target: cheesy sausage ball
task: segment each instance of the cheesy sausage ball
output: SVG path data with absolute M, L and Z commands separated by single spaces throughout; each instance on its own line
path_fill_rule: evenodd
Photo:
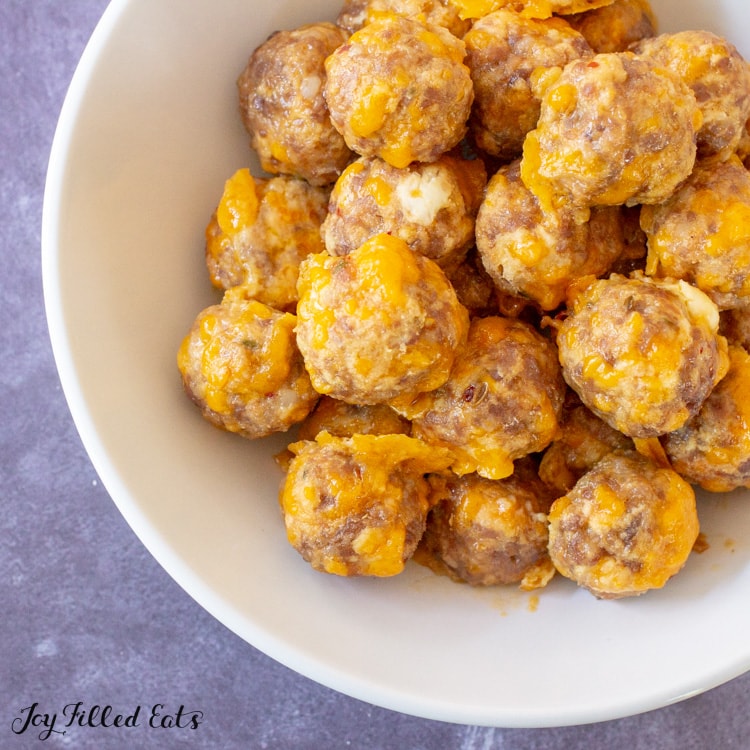
M 674 71 L 693 91 L 704 119 L 697 135 L 698 156 L 704 157 L 717 155 L 724 158 L 735 151 L 739 143 L 746 122 L 750 116 L 750 72 L 746 62 L 735 47 L 725 39 L 707 31 L 684 31 L 672 34 L 663 34 L 640 42 L 633 47 L 633 51 L 641 58 Z
M 272 174 L 289 174 L 302 177 L 316 186 L 333 183 L 352 156 L 341 134 L 332 125 L 323 95 L 325 80 L 324 60 L 338 47 L 346 41 L 346 32 L 330 23 L 323 22 L 306 25 L 293 30 L 276 32 L 253 52 L 237 83 L 242 120 L 251 137 L 251 145 L 258 155 L 262 168 Z
M 648 0 L 616 0 L 611 4 L 579 14 L 565 16 L 565 20 L 575 29 L 582 34 L 595 53 L 627 51 L 631 45 L 644 39 L 654 37 L 657 31 L 657 19 Z
M 700 163 L 689 178 L 670 199 L 657 206 L 644 206 L 641 211 L 641 225 L 648 238 L 647 274 L 654 276 L 680 278 L 700 288 L 722 309 L 750 305 L 750 174 L 735 155 L 723 162 Z
M 611 427 L 576 399 L 571 404 L 566 404 L 560 426 L 560 433 L 545 451 L 539 465 L 539 475 L 543 482 L 560 495 L 569 491 L 580 478 L 605 456 L 614 451 L 634 447 L 631 439 Z
M 226 182 L 222 197 L 207 227 L 205 256 L 210 279 L 215 286 L 225 289 L 243 284 L 253 297 L 264 303 L 282 310 L 293 308 L 297 300 L 296 283 L 300 261 L 309 254 L 324 251 L 324 246 L 320 235 L 322 223 L 327 213 L 328 191 L 296 178 L 281 176 L 268 180 L 253 178 L 248 169 L 240 169 Z
M 436 450 L 405 435 L 355 435 L 350 438 L 339 438 L 323 433 L 314 441 L 300 441 L 289 446 L 293 455 L 280 496 L 280 501 L 289 542 L 314 569 L 342 576 L 392 576 L 400 573 L 415 550 L 424 530 L 430 503 L 431 488 L 424 476 L 428 472 L 444 470 L 449 459 L 445 451 Z
M 561 19 L 553 18 L 542 20 L 526 18 L 512 11 L 499 10 L 476 21 L 471 29 L 464 37 L 467 51 L 466 64 L 471 72 L 475 98 L 470 125 L 476 143 L 483 150 L 502 159 L 510 159 L 520 156 L 525 135 L 536 126 L 540 111 L 540 101 L 533 92 L 530 78 L 542 69 L 565 65 L 572 60 L 593 54 L 584 38 Z
M 513 473 L 513 461 L 546 447 L 557 434 L 565 390 L 554 345 L 528 324 L 520 320 L 497 317 L 476 318 L 472 321 L 466 346 L 460 350 L 447 383 L 436 390 L 422 395 L 410 404 L 399 404 L 395 407 L 412 420 L 412 434 L 431 444 L 450 448 L 457 457 L 451 468 L 460 475 L 475 471 L 486 478 L 501 479 Z
M 429 513 L 421 549 L 442 564 L 452 578 L 477 586 L 520 583 L 523 588 L 545 568 L 548 572 L 542 577 L 541 586 L 554 574 L 548 555 L 547 513 L 552 499 L 548 490 L 532 470 L 520 470 L 503 480 L 489 480 L 476 474 L 447 478 L 432 499 L 437 502 Z
M 457 145 L 464 135 L 473 97 L 470 74 L 463 62 L 465 51 L 464 43 L 442 27 L 425 25 L 415 20 L 389 15 L 371 22 L 355 33 L 327 59 L 325 64 L 327 75 L 325 94 L 332 122 L 352 150 L 363 156 L 379 156 L 394 167 L 404 167 L 414 161 L 434 161 L 443 153 Z
M 412 398 L 419 393 L 439 387 L 447 380 L 457 349 L 465 340 L 468 327 L 468 313 L 460 304 L 444 273 L 433 261 L 412 252 L 402 240 L 386 235 L 376 235 L 350 254 L 340 257 L 319 254 L 309 256 L 300 267 L 297 339 L 314 386 L 321 393 L 350 403 L 361 404 L 382 403 L 398 397 Z
M 337 24 L 351 34 L 358 30 L 367 23 L 387 14 L 393 14 L 413 19 L 426 24 L 444 27 L 457 37 L 462 37 L 470 27 L 470 21 L 461 19 L 457 7 L 449 0 L 344 0 L 343 6 L 337 18 Z
M 558 572 L 600 598 L 611 599 L 637 595 L 660 588 L 684 566 L 700 531 L 694 493 L 690 485 L 671 469 L 660 467 L 638 453 L 625 451 L 609 454 L 580 479 L 569 493 L 554 502 L 549 514 L 549 554 Z
M 734 343 L 740 345 L 750 353 L 750 306 L 734 309 L 721 312 L 720 319 L 720 332 L 727 338 L 730 343 Z
M 363 405 L 349 404 L 323 395 L 319 401 L 313 412 L 299 425 L 298 436 L 299 440 L 314 440 L 319 433 L 324 432 L 340 437 L 350 437 L 356 434 L 411 434 L 411 423 L 386 404 Z
M 450 0 L 457 7 L 462 18 L 481 18 L 499 9 L 507 9 L 521 14 L 526 17 L 537 19 L 545 19 L 550 17 L 554 14 L 564 15 L 578 13 L 611 4 L 615 0 Z
M 653 437 L 679 428 L 696 413 L 715 385 L 727 371 L 727 341 L 718 334 L 719 315 L 716 306 L 699 290 L 681 281 L 656 281 L 640 276 L 628 278 L 613 274 L 607 279 L 582 281 L 577 288 L 572 288 L 567 317 L 560 324 L 556 335 L 564 378 L 585 404 L 612 427 L 631 437 Z
M 258 438 L 286 430 L 309 415 L 319 396 L 313 389 L 294 337 L 295 315 L 277 311 L 251 298 L 243 287 L 234 287 L 225 293 L 221 304 L 208 307 L 199 314 L 181 345 L 177 360 L 186 393 L 201 410 L 204 417 L 216 426 L 250 439 Z
M 474 239 L 474 223 L 486 182 L 485 168 L 481 160 L 465 160 L 446 155 L 431 163 L 414 163 L 404 168 L 396 168 L 377 157 L 362 157 L 348 166 L 334 186 L 322 230 L 326 248 L 331 255 L 344 255 L 357 248 L 375 234 L 386 233 L 403 239 L 412 250 L 432 259 L 443 267 L 455 265 L 462 260 Z
M 564 301 L 568 286 L 580 276 L 591 274 L 597 276 L 605 273 L 625 249 L 624 220 L 619 207 L 594 208 L 587 222 L 580 222 L 575 212 L 564 207 L 553 207 L 545 211 L 521 180 L 519 160 L 497 170 L 489 183 L 476 221 L 476 242 L 484 267 L 500 290 L 532 299 L 546 310 L 553 310 Z
M 569 204 L 584 209 L 590 206 L 662 202 L 669 197 L 675 189 L 693 170 L 696 152 L 696 134 L 701 123 L 701 115 L 694 94 L 673 72 L 653 66 L 629 53 L 601 53 L 591 58 L 571 62 L 559 74 L 551 73 L 541 78 L 539 84 L 543 91 L 540 118 L 536 129 L 529 133 L 524 143 L 521 174 L 525 183 L 544 207 Z
M 712 492 L 725 492 L 741 487 L 750 488 L 750 354 L 740 346 L 729 346 L 729 369 L 726 375 L 717 385 L 704 403 L 700 411 L 680 429 L 662 437 L 661 442 L 674 469 L 687 480 Z

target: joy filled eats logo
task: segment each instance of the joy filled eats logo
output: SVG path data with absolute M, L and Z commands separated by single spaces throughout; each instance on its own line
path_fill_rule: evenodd
M 71 728 L 108 728 L 131 729 L 143 726 L 152 729 L 196 730 L 203 721 L 203 712 L 199 710 L 188 710 L 181 704 L 177 709 L 170 709 L 166 704 L 156 703 L 149 706 L 137 705 L 132 712 L 119 712 L 112 706 L 95 704 L 88 707 L 81 701 L 64 705 L 60 712 L 52 712 L 44 711 L 37 701 L 21 709 L 11 723 L 11 729 L 15 735 L 36 734 L 39 740 L 45 740 L 54 734 L 65 735 Z

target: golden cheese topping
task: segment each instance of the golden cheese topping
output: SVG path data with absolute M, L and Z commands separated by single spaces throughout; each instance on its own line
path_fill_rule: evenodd
M 290 449 L 295 456 L 291 462 L 280 497 L 289 542 L 315 569 L 342 576 L 391 576 L 400 573 L 413 553 L 423 532 L 430 503 L 430 487 L 424 477 L 425 473 L 445 470 L 450 460 L 449 454 L 405 435 L 354 435 L 349 438 L 334 437 L 325 432 L 318 435 L 315 442 L 303 441 L 291 444 Z

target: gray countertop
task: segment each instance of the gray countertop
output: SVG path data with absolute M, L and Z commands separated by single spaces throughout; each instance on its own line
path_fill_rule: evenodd
M 60 107 L 78 59 L 106 4 L 105 0 L 2 0 L 0 7 L 0 100 L 2 291 L 0 435 L 2 439 L 0 541 L 0 747 L 141 748 L 355 748 L 567 750 L 586 748 L 621 750 L 750 748 L 750 674 L 696 697 L 644 715 L 588 726 L 530 730 L 470 727 L 425 720 L 374 707 L 322 687 L 271 660 L 218 623 L 173 582 L 130 530 L 101 484 L 79 440 L 59 384 L 46 329 L 40 267 L 40 221 L 47 159 Z M 65 707 L 70 718 L 77 704 L 82 719 L 63 729 Z M 38 726 L 24 726 L 31 713 Z M 160 716 L 150 722 L 154 706 Z

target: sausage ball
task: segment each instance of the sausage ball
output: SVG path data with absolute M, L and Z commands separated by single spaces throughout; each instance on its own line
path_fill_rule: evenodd
M 750 306 L 742 308 L 738 308 L 721 312 L 720 320 L 720 332 L 727 338 L 730 343 L 734 343 L 743 347 L 746 351 L 750 352 Z
M 477 586 L 521 583 L 522 589 L 544 569 L 548 575 L 541 574 L 542 586 L 555 574 L 548 557 L 547 513 L 552 499 L 548 490 L 531 470 L 520 470 L 505 479 L 491 480 L 472 473 L 461 477 L 454 476 L 442 482 L 434 497 L 437 502 L 428 515 L 422 550 L 443 565 L 452 578 Z
M 430 258 L 443 267 L 456 265 L 462 260 L 474 240 L 474 223 L 486 182 L 485 168 L 481 160 L 465 160 L 446 155 L 431 163 L 414 163 L 404 168 L 395 168 L 378 157 L 362 157 L 348 166 L 334 186 L 322 230 L 326 248 L 331 255 L 346 255 L 376 234 L 387 233 L 404 240 L 412 250 Z
M 699 526 L 694 493 L 690 485 L 671 469 L 659 466 L 640 454 L 630 451 L 609 454 L 579 480 L 571 491 L 553 503 L 549 516 L 549 554 L 558 572 L 600 598 L 610 599 L 639 595 L 649 590 L 660 588 L 683 567 L 698 536 Z
M 358 30 L 367 23 L 387 14 L 393 14 L 413 19 L 426 24 L 444 27 L 460 39 L 470 27 L 470 21 L 461 19 L 458 9 L 451 0 L 344 0 L 343 6 L 337 18 L 337 24 L 351 34 Z
M 501 479 L 513 473 L 513 461 L 546 447 L 556 435 L 565 392 L 554 344 L 525 322 L 515 319 L 489 317 L 472 320 L 467 345 L 459 352 L 447 383 L 436 390 L 422 395 L 411 404 L 395 407 L 412 420 L 413 435 L 431 444 L 450 448 L 457 457 L 451 468 L 460 475 L 475 471 L 489 479 Z
M 314 441 L 300 441 L 289 446 L 293 455 L 280 496 L 280 501 L 289 542 L 315 570 L 342 576 L 392 576 L 401 572 L 423 534 L 430 502 L 431 489 L 424 475 L 429 472 L 444 470 L 449 459 L 446 453 L 427 446 L 405 435 L 355 435 L 350 438 L 339 438 L 323 433 Z
M 319 433 L 324 432 L 340 437 L 350 437 L 356 434 L 410 434 L 411 430 L 410 422 L 399 414 L 389 406 L 384 404 L 366 405 L 349 404 L 323 395 L 312 413 L 299 425 L 298 436 L 299 440 L 314 440 Z
M 662 437 L 661 442 L 674 469 L 687 480 L 712 492 L 725 492 L 741 487 L 750 488 L 750 354 L 740 346 L 730 346 L 729 351 L 729 369 L 726 375 L 717 385 L 704 403 L 700 411 L 680 429 Z
M 584 37 L 595 53 L 626 52 L 631 45 L 644 39 L 654 37 L 657 32 L 657 19 L 648 0 L 615 0 L 611 4 L 578 14 L 565 16 L 565 20 Z
M 592 58 L 570 62 L 560 73 L 550 73 L 539 80 L 543 92 L 539 123 L 524 141 L 521 175 L 525 183 L 544 207 L 569 204 L 584 209 L 589 206 L 646 203 L 658 203 L 668 198 L 693 169 L 696 152 L 696 134 L 701 123 L 701 115 L 693 92 L 671 71 L 655 67 L 629 53 L 601 53 Z
M 325 96 L 333 123 L 352 150 L 363 156 L 379 156 L 394 167 L 405 167 L 414 161 L 431 162 L 458 144 L 464 136 L 473 98 L 470 74 L 463 62 L 465 51 L 464 43 L 442 27 L 425 25 L 415 20 L 391 15 L 373 21 L 354 34 L 326 60 Z
M 584 474 L 595 466 L 603 457 L 616 450 L 630 449 L 634 447 L 632 440 L 610 426 L 576 399 L 570 404 L 566 404 L 561 422 L 559 435 L 544 452 L 539 465 L 539 477 L 559 495 L 567 493 Z
M 657 206 L 644 206 L 641 211 L 641 225 L 648 238 L 647 274 L 655 276 L 680 278 L 700 288 L 723 310 L 750 305 L 750 174 L 735 155 L 723 162 L 700 163 L 688 179 L 669 200 Z
M 640 42 L 633 47 L 633 51 L 641 58 L 672 70 L 693 90 L 704 120 L 697 134 L 698 157 L 717 156 L 724 158 L 735 151 L 739 143 L 746 122 L 750 116 L 750 69 L 734 45 L 711 32 L 690 30 L 671 34 L 663 34 Z
M 679 428 L 698 411 L 714 386 L 727 371 L 727 341 L 718 334 L 719 315 L 716 306 L 700 291 L 684 282 L 659 282 L 640 276 L 628 278 L 613 274 L 609 278 L 581 284 L 572 291 L 567 316 L 559 325 L 556 335 L 564 378 L 584 404 L 612 427 L 629 436 L 640 438 L 654 437 Z
M 611 4 L 615 0 L 450 0 L 458 7 L 460 16 L 464 18 L 481 18 L 499 9 L 506 9 L 519 13 L 523 16 L 536 19 L 545 19 L 550 17 L 554 14 L 564 15 L 582 12 Z
M 208 307 L 199 314 L 179 349 L 177 361 L 186 393 L 200 409 L 204 417 L 216 426 L 250 439 L 258 438 L 284 431 L 307 416 L 316 404 L 319 395 L 313 390 L 294 336 L 295 315 L 278 311 L 248 297 L 244 287 L 234 287 L 225 293 L 221 304 Z
M 413 398 L 419 393 L 437 388 L 447 380 L 457 349 L 465 340 L 468 327 L 468 313 L 460 304 L 444 273 L 433 261 L 412 252 L 402 240 L 386 235 L 377 235 L 350 254 L 340 257 L 319 254 L 309 256 L 300 267 L 297 339 L 314 386 L 321 393 L 350 403 L 361 404 L 383 403 L 399 397 Z
M 485 268 L 500 290 L 532 299 L 546 310 L 553 310 L 564 301 L 568 286 L 581 275 L 603 275 L 625 250 L 624 221 L 620 207 L 602 207 L 591 210 L 589 221 L 581 222 L 574 211 L 563 207 L 553 207 L 545 211 L 521 179 L 519 160 L 497 170 L 489 183 L 476 221 L 476 243 Z
M 294 30 L 276 32 L 253 52 L 237 83 L 241 116 L 263 169 L 272 174 L 289 174 L 302 177 L 316 186 L 333 183 L 351 158 L 351 153 L 340 133 L 332 125 L 323 94 L 326 76 L 324 66 L 325 59 L 348 38 L 346 32 L 330 23 L 322 22 L 302 26 Z
M 223 289 L 243 284 L 253 297 L 264 303 L 282 310 L 293 308 L 297 300 L 296 284 L 300 261 L 309 254 L 322 252 L 324 248 L 321 236 L 321 226 L 327 211 L 328 191 L 296 178 L 281 176 L 268 180 L 253 178 L 248 169 L 240 169 L 226 183 L 222 197 L 206 229 L 206 264 L 212 284 Z
M 572 60 L 593 54 L 584 38 L 561 19 L 553 18 L 542 20 L 526 18 L 512 11 L 499 10 L 476 21 L 471 29 L 464 37 L 467 51 L 466 64 L 471 72 L 475 98 L 470 125 L 476 143 L 483 150 L 502 159 L 510 159 L 520 156 L 525 135 L 536 126 L 540 111 L 540 102 L 532 89 L 530 78 L 542 69 L 565 65 Z

